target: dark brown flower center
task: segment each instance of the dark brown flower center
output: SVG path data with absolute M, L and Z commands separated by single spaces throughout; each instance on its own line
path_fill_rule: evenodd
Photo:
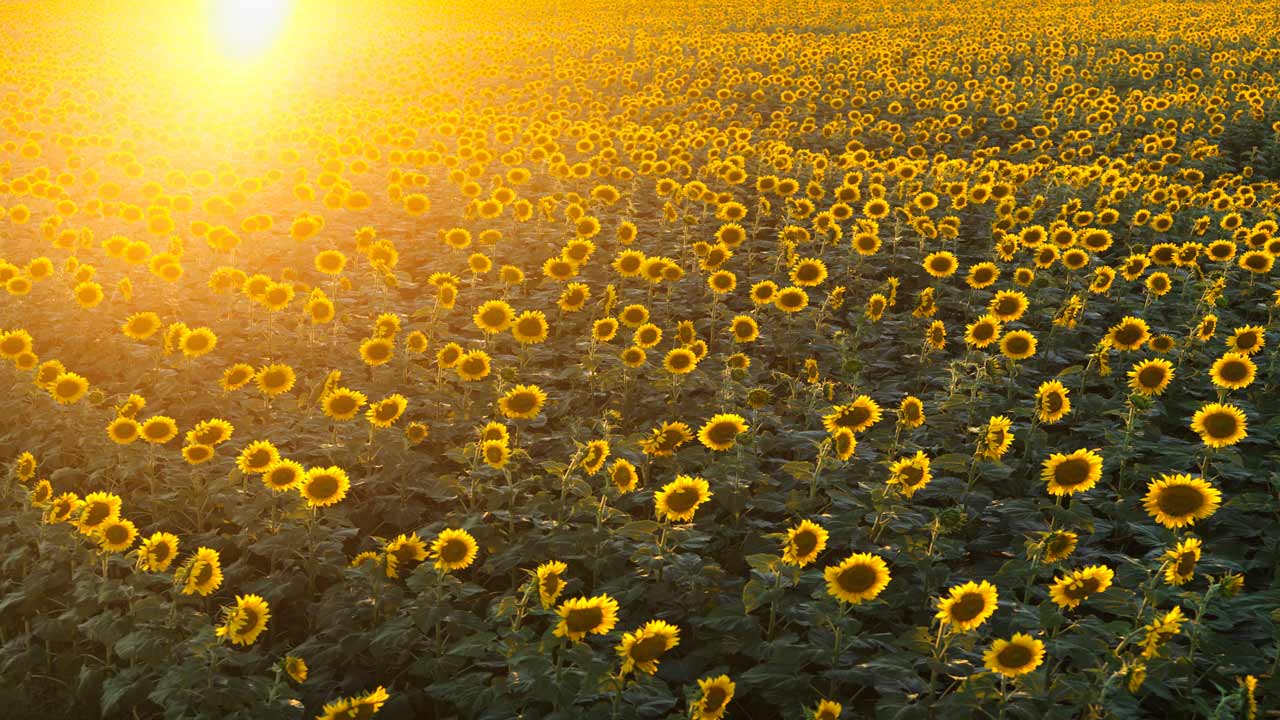
M 1024 645 L 1019 643 L 1010 643 L 1003 648 L 997 655 L 997 659 L 1000 665 L 1007 668 L 1015 669 L 1019 669 L 1025 666 L 1031 662 L 1033 656 L 1031 650 Z
M 1233 414 L 1223 411 L 1207 414 L 1203 419 L 1202 424 L 1210 438 L 1221 440 L 1229 438 L 1235 435 L 1238 431 L 1239 426 L 1237 418 Z
M 1206 504 L 1207 498 L 1199 489 L 1189 485 L 1173 485 L 1161 489 L 1157 497 L 1157 505 L 1161 512 L 1172 517 L 1182 517 L 1189 516 L 1198 511 Z
M 597 607 L 589 607 L 570 610 L 565 620 L 566 625 L 571 632 L 578 633 L 586 633 L 600 626 L 605 618 L 602 609 Z
M 876 569 L 867 564 L 858 563 L 842 570 L 836 578 L 836 582 L 842 590 L 851 593 L 862 593 L 874 586 L 878 578 Z
M 954 621 L 965 622 L 972 620 L 980 615 L 986 608 L 986 598 L 979 592 L 973 591 L 964 593 L 957 601 L 951 604 L 949 614 Z
M 1087 482 L 1090 476 L 1091 466 L 1087 460 L 1082 458 L 1070 458 L 1058 464 L 1054 470 L 1054 479 L 1060 485 L 1067 487 L 1073 487 Z

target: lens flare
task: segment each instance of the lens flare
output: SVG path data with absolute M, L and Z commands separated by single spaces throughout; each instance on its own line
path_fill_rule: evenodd
M 209 7 L 209 27 L 219 48 L 229 57 L 240 59 L 256 58 L 271 48 L 281 34 L 288 20 L 290 12 L 290 0 L 213 0 Z

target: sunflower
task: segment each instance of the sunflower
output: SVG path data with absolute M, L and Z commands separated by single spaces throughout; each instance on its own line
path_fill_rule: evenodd
M 840 703 L 829 700 L 821 700 L 818 705 L 812 712 L 812 720 L 838 720 L 842 712 L 843 708 Z
M 223 373 L 220 383 L 223 390 L 228 392 L 240 389 L 256 378 L 256 372 L 252 366 L 243 363 L 239 363 L 226 368 Z
M 567 571 L 567 565 L 560 561 L 553 560 L 540 565 L 534 570 L 541 604 L 544 609 L 550 609 L 555 603 L 565 586 L 562 576 Z
M 394 342 L 388 338 L 375 337 L 364 340 L 359 347 L 359 354 L 363 362 L 372 367 L 383 365 L 390 361 L 394 355 Z
M 437 570 L 449 571 L 465 569 L 473 563 L 478 553 L 478 545 L 474 538 L 465 530 L 459 529 L 445 529 L 433 540 L 429 556 L 435 559 L 434 566 Z
M 481 455 L 485 463 L 490 467 L 496 469 L 501 469 L 505 467 L 509 461 L 512 453 L 510 448 L 507 442 L 503 440 L 485 440 L 481 442 L 480 449 Z
M 178 435 L 178 427 L 176 422 L 172 417 L 158 415 L 149 418 L 141 424 L 141 438 L 148 443 L 160 445 L 168 442 Z
M 1006 416 L 992 416 L 989 420 L 985 429 L 983 437 L 980 443 L 980 455 L 985 458 L 995 460 L 1001 458 L 1008 450 L 1014 439 L 1014 434 L 1011 429 L 1013 422 Z
M 483 332 L 487 334 L 496 334 L 504 331 L 511 326 L 515 313 L 509 304 L 502 300 L 489 300 L 479 306 L 472 318 L 475 325 Z
M 980 317 L 973 323 L 966 325 L 965 342 L 976 348 L 984 348 L 990 346 L 999 337 L 1002 327 L 1000 320 L 993 315 L 988 314 Z
M 1157 656 L 1162 645 L 1180 633 L 1182 625 L 1186 619 L 1180 606 L 1176 606 L 1144 627 L 1146 634 L 1142 642 L 1144 650 L 1142 654 L 1143 658 L 1152 658 Z
M 923 269 L 930 275 L 935 278 L 945 278 L 955 273 L 958 266 L 958 262 L 956 256 L 952 253 L 948 251 L 937 251 L 926 256 L 922 264 Z
M 179 347 L 186 358 L 197 358 L 211 352 L 217 345 L 217 336 L 208 328 L 201 327 L 184 334 L 179 342 Z
M 234 432 L 234 426 L 228 421 L 218 418 L 214 418 L 197 423 L 186 435 L 187 444 L 201 444 L 217 446 L 229 440 Z
M 625 633 L 621 641 L 616 647 L 616 651 L 622 660 L 620 675 L 625 676 L 636 670 L 652 675 L 656 673 L 660 656 L 679 644 L 679 628 L 661 620 L 652 620 L 633 632 Z
M 1010 640 L 997 639 L 983 655 L 984 666 L 993 672 L 1008 677 L 1015 677 L 1032 672 L 1043 663 L 1045 651 L 1043 642 L 1024 633 L 1015 633 Z
M 457 365 L 464 353 L 463 349 L 459 344 L 451 342 L 442 347 L 436 354 L 437 363 L 441 369 L 446 369 L 454 368 Z
M 1137 393 L 1149 397 L 1161 395 L 1174 377 L 1175 371 L 1172 363 L 1162 358 L 1142 360 L 1135 364 L 1128 374 L 1130 388 Z
M 848 461 L 853 455 L 856 450 L 857 444 L 856 436 L 851 429 L 842 427 L 831 434 L 831 440 L 838 459 L 842 461 Z
M 764 280 L 754 284 L 751 288 L 750 293 L 750 297 L 753 303 L 757 305 L 763 305 L 770 304 L 774 302 L 778 293 L 779 289 L 776 283 L 770 280 Z
M 536 385 L 516 385 L 507 391 L 498 401 L 498 407 L 503 416 L 512 419 L 530 419 L 536 417 L 541 411 L 548 395 Z
M 1252 355 L 1261 351 L 1265 345 L 1265 329 L 1261 326 L 1243 326 L 1234 330 L 1232 336 L 1226 339 L 1226 345 L 1230 351 L 1247 355 Z
M 971 266 L 966 278 L 966 282 L 972 289 L 982 289 L 988 287 L 996 282 L 1000 275 L 999 269 L 994 263 L 988 262 L 983 262 Z
M 984 580 L 979 583 L 969 582 L 949 588 L 947 597 L 939 599 L 936 617 L 943 625 L 950 625 L 956 631 L 965 631 L 977 628 L 987 620 L 996 610 L 998 599 L 996 586 Z
M 297 488 L 304 479 L 307 471 L 300 463 L 286 459 L 280 459 L 269 465 L 261 475 L 262 482 L 268 488 L 276 492 L 281 492 L 292 489 Z
M 1203 479 L 1184 474 L 1162 475 L 1157 479 L 1152 479 L 1148 485 L 1148 490 L 1144 498 L 1144 507 L 1156 522 L 1170 529 L 1191 525 L 1212 515 L 1221 504 L 1222 493 Z
M 29 451 L 24 451 L 17 459 L 14 466 L 14 472 L 20 482 L 26 483 L 35 477 L 37 469 L 37 461 L 34 455 Z
M 1216 334 L 1217 323 L 1218 319 L 1216 315 L 1206 313 L 1193 331 L 1195 338 L 1202 342 L 1206 342 Z
M 610 318 L 602 318 L 594 321 L 592 329 L 592 339 L 596 342 L 609 342 L 615 337 L 619 327 L 619 323 L 617 319 L 609 317 Z
M 1053 424 L 1060 420 L 1071 411 L 1071 403 L 1068 388 L 1059 381 L 1053 380 L 1042 383 L 1037 390 L 1036 401 L 1036 411 L 1039 421 L 1046 424 Z
M 738 315 L 733 318 L 730 325 L 730 333 L 735 343 L 747 343 L 754 342 L 759 336 L 759 327 L 756 321 L 752 317 L 744 315 Z
M 581 642 L 587 634 L 604 635 L 611 631 L 617 620 L 618 602 L 605 593 L 591 598 L 580 597 L 567 600 L 555 610 L 561 619 L 554 631 L 556 637 L 566 637 L 575 642 Z
M 125 552 L 132 546 L 137 537 L 137 531 L 135 525 L 129 520 L 117 517 L 103 523 L 97 533 L 97 541 L 104 552 Z
M 726 451 L 735 445 L 737 435 L 746 431 L 749 427 L 741 415 L 721 413 L 714 415 L 703 425 L 698 434 L 699 441 L 707 448 L 717 451 Z
M 33 350 L 34 341 L 31 335 L 25 330 L 20 329 L 7 332 L 0 332 L 0 357 L 12 360 L 22 354 Z
M 593 440 L 587 443 L 582 461 L 582 466 L 585 472 L 590 476 L 596 475 L 603 467 L 610 453 L 610 448 L 609 443 L 605 440 Z
M 296 683 L 301 684 L 306 681 L 308 674 L 308 668 L 305 661 L 299 657 L 291 655 L 287 655 L 283 660 L 282 667 L 286 674 Z
M 808 520 L 803 520 L 796 526 L 789 529 L 783 547 L 782 562 L 802 568 L 815 561 L 818 555 L 825 549 L 829 535 L 825 529 L 817 524 Z
M 125 445 L 130 444 L 139 438 L 141 431 L 141 425 L 131 418 L 125 417 L 117 417 L 108 425 L 106 430 L 109 438 L 115 443 L 121 445 Z
M 918 398 L 912 395 L 908 395 L 901 402 L 898 411 L 898 421 L 903 427 L 911 429 L 917 428 L 924 424 L 926 419 L 922 401 Z
M 809 296 L 804 290 L 798 287 L 791 286 L 778 291 L 774 301 L 775 307 L 789 314 L 797 313 L 804 309 L 809 304 Z
M 643 348 L 634 345 L 625 349 L 620 355 L 621 361 L 628 367 L 633 368 L 637 368 L 641 366 L 646 362 L 647 354 Z
M 1000 341 L 1000 351 L 1006 357 L 1012 360 L 1022 360 L 1030 357 L 1035 354 L 1037 346 L 1037 339 L 1030 332 L 1023 330 L 1014 330 L 1004 334 Z
M 87 393 L 89 386 L 87 379 L 78 374 L 70 372 L 61 372 L 50 385 L 49 392 L 59 405 L 68 405 L 76 403 Z
M 411 563 L 419 563 L 425 560 L 428 556 L 425 542 L 415 532 L 408 535 L 400 534 L 393 540 L 386 543 L 382 555 L 385 559 L 385 573 L 388 578 L 399 578 L 402 570 L 408 572 Z
M 641 449 L 646 454 L 658 457 L 665 457 L 673 455 L 676 450 L 693 438 L 693 434 L 690 427 L 682 422 L 673 422 L 667 421 L 652 429 L 648 438 L 641 441 Z
M 347 421 L 353 419 L 367 402 L 367 398 L 363 393 L 340 386 L 325 394 L 321 401 L 322 408 L 325 415 L 334 421 Z
M 1075 550 L 1078 540 L 1078 536 L 1075 532 L 1062 530 L 1054 530 L 1043 534 L 1039 544 L 1043 551 L 1042 560 L 1046 563 L 1056 563 L 1070 556 Z
M 280 454 L 277 448 L 269 441 L 261 440 L 252 442 L 243 449 L 237 459 L 237 467 L 246 475 L 265 473 L 273 465 L 280 461 Z
M 272 364 L 259 369 L 255 377 L 257 386 L 262 393 L 272 397 L 288 392 L 293 388 L 296 378 L 294 371 L 289 365 L 281 364 Z
M 1069 572 L 1063 576 L 1055 579 L 1049 590 L 1050 599 L 1061 608 L 1074 608 L 1093 595 L 1106 591 L 1112 583 L 1114 571 L 1100 564 Z
M 1135 350 L 1140 348 L 1150 337 L 1149 327 L 1145 320 L 1136 317 L 1126 316 L 1118 323 L 1109 329 L 1106 338 L 1114 348 L 1121 350 Z
M 566 312 L 575 312 L 579 311 L 583 308 L 590 297 L 590 288 L 586 284 L 574 282 L 567 285 L 563 291 L 558 302 L 560 309 Z
M 880 406 L 868 396 L 860 394 L 853 402 L 846 405 L 837 405 L 832 408 L 831 412 L 823 417 L 824 428 L 830 433 L 834 433 L 837 428 L 846 427 L 856 433 L 867 430 L 881 419 L 882 413 Z
M 714 494 L 709 490 L 709 483 L 701 477 L 678 475 L 674 480 L 668 483 L 654 495 L 655 508 L 658 518 L 675 522 L 692 522 L 696 510 Z
M 698 680 L 701 696 L 693 709 L 694 720 L 718 720 L 724 716 L 728 704 L 733 698 L 736 686 L 726 674 L 715 677 L 703 678 Z M 877 199 L 871 202 L 884 202 Z
M 36 483 L 29 496 L 30 504 L 34 507 L 43 508 L 49 506 L 53 493 L 52 486 L 49 480 L 43 479 Z
M 900 486 L 905 497 L 911 498 L 915 493 L 923 488 L 931 481 L 930 459 L 923 451 L 917 451 L 914 456 L 900 458 L 892 463 L 889 469 L 890 475 L 888 483 Z
M 1247 354 L 1228 352 L 1214 362 L 1209 372 L 1213 384 L 1224 389 L 1240 389 L 1248 386 L 1253 382 L 1256 372 L 1256 366 Z
M 891 578 L 887 565 L 879 556 L 867 553 L 854 553 L 837 565 L 827 566 L 824 571 L 828 594 L 844 603 L 857 604 L 876 598 L 888 584 Z
M 351 480 L 347 476 L 346 470 L 333 465 L 328 468 L 311 468 L 298 484 L 297 489 L 307 501 L 307 507 L 327 507 L 331 505 L 335 505 L 347 496 L 347 492 L 351 487 Z
M 247 646 L 253 644 L 266 628 L 270 617 L 269 604 L 260 596 L 251 594 L 236 597 L 235 607 L 224 608 L 224 623 L 216 629 L 216 636 L 229 638 L 235 644 Z
M 511 334 L 520 344 L 537 344 L 545 341 L 548 336 L 548 326 L 545 314 L 538 310 L 523 311 L 510 325 Z
M 166 532 L 156 532 L 140 544 L 137 554 L 137 566 L 141 569 L 151 572 L 165 572 L 178 554 L 179 540 L 176 535 Z
M 397 393 L 389 396 L 377 402 L 370 405 L 366 412 L 366 419 L 374 428 L 388 429 L 398 421 L 407 407 L 408 401 L 403 395 Z
M 1236 405 L 1216 403 L 1210 403 L 1201 407 L 1194 415 L 1190 426 L 1192 430 L 1199 434 L 1204 444 L 1212 448 L 1220 448 L 1234 445 L 1247 436 L 1247 422 L 1244 414 Z
M 674 348 L 667 352 L 663 360 L 663 366 L 665 370 L 673 375 L 685 375 L 696 369 L 698 362 L 698 357 L 693 351 L 687 348 Z
M 183 595 L 199 594 L 206 597 L 221 586 L 223 578 L 219 553 L 212 549 L 205 547 L 199 547 L 193 556 L 189 558 L 180 570 L 176 573 L 175 580 L 183 586 L 181 591 Z
M 131 315 L 121 326 L 122 333 L 132 339 L 141 341 L 149 338 L 157 332 L 163 324 L 159 315 L 153 312 L 142 312 Z
M 1164 578 L 1167 583 L 1173 586 L 1179 586 L 1193 580 L 1197 562 L 1201 559 L 1202 541 L 1192 536 L 1181 541 L 1174 547 L 1166 551 L 1162 558 L 1165 562 Z
M 1080 449 L 1067 454 L 1055 453 L 1043 462 L 1041 476 L 1048 484 L 1047 490 L 1050 494 L 1058 496 L 1068 496 L 1091 489 L 1100 480 L 1103 462 L 1102 457 L 1092 450 Z
M 66 522 L 76 524 L 81 513 L 84 503 L 74 492 L 64 492 L 49 502 L 48 507 L 42 517 L 42 521 L 47 524 Z
M 200 465 L 213 459 L 216 453 L 215 448 L 211 445 L 197 443 L 185 445 L 181 450 L 184 460 L 191 465 Z
M 462 355 L 454 369 L 461 380 L 469 382 L 478 381 L 488 376 L 491 370 L 490 357 L 487 353 L 481 350 L 473 350 Z
M 1019 319 L 1025 312 L 1029 303 L 1026 295 L 1019 291 L 1001 290 L 992 298 L 988 305 L 989 313 L 1001 322 L 1013 322 Z

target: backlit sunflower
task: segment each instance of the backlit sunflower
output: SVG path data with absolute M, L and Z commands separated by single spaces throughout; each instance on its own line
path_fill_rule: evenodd
M 633 368 L 637 368 L 641 366 L 646 362 L 647 354 L 643 348 L 634 345 L 625 349 L 620 355 L 621 361 L 628 367 Z
M 85 497 L 79 508 L 79 513 L 75 522 L 81 534 L 92 536 L 98 533 L 109 522 L 118 519 L 123 500 L 117 495 L 100 491 L 91 493 Z
M 683 445 L 694 437 L 690 427 L 682 422 L 667 421 L 652 429 L 648 437 L 641 441 L 641 449 L 646 454 L 658 457 L 665 457 L 670 456 Z
M 450 571 L 465 569 L 473 563 L 478 553 L 478 545 L 474 538 L 465 530 L 459 529 L 445 529 L 433 540 L 429 556 L 434 559 L 434 566 L 437 570 Z
M 634 671 L 638 671 L 651 675 L 656 673 L 660 656 L 679 644 L 679 628 L 661 620 L 651 620 L 633 632 L 625 633 L 616 650 L 622 661 L 620 675 L 625 676 Z
M 971 266 L 966 278 L 966 282 L 972 289 L 982 289 L 988 287 L 996 282 L 1000 275 L 999 269 L 994 263 L 988 262 L 983 262 Z
M 1173 474 L 1150 480 L 1143 505 L 1156 522 L 1170 529 L 1191 525 L 1212 515 L 1220 505 L 1222 493 L 1204 480 L 1185 474 Z
M 510 325 L 510 329 L 513 336 L 519 343 L 527 345 L 541 343 L 548 338 L 548 325 L 545 314 L 539 310 L 528 310 L 519 314 Z
M 591 598 L 580 597 L 567 600 L 558 607 L 556 611 L 560 618 L 559 622 L 553 633 L 558 637 L 566 637 L 575 642 L 580 642 L 589 634 L 604 635 L 611 631 L 617 621 L 618 602 L 610 596 L 603 594 Z
M 408 401 L 403 395 L 396 393 L 370 405 L 365 414 L 367 420 L 373 427 L 384 429 L 389 428 L 399 420 L 407 407 Z
M 511 450 L 507 442 L 502 440 L 485 440 L 481 442 L 480 450 L 483 460 L 490 467 L 496 469 L 501 469 L 505 467 L 511 458 Z
M 181 593 L 185 595 L 198 594 L 205 598 L 221 586 L 223 578 L 219 553 L 212 549 L 205 547 L 200 547 L 184 564 L 175 575 L 175 582 L 182 585 Z
M 32 507 L 43 508 L 48 507 L 53 497 L 53 492 L 51 482 L 45 478 L 36 483 L 28 497 Z
M 707 448 L 717 451 L 724 451 L 733 447 L 739 434 L 747 430 L 748 426 L 741 415 L 721 413 L 714 415 L 703 425 L 698 434 L 699 441 Z
M 1196 564 L 1201 559 L 1202 543 L 1198 538 L 1190 537 L 1181 541 L 1174 547 L 1166 551 L 1162 557 L 1164 564 L 1164 578 L 1167 583 L 1174 586 L 1180 586 L 1194 579 Z
M 1026 295 L 1019 291 L 1013 290 L 1002 290 L 997 292 L 988 305 L 988 309 L 991 315 L 1001 322 L 1013 322 L 1019 319 L 1027 309 L 1029 303 Z
M 774 298 L 773 303 L 778 309 L 789 314 L 797 313 L 804 309 L 809 304 L 809 296 L 802 288 L 791 286 L 779 290 Z
M 301 483 L 297 486 L 300 493 L 306 500 L 309 508 L 332 506 L 344 499 L 350 487 L 350 481 L 346 472 L 337 466 L 311 468 L 307 471 Z
M 726 674 L 721 676 L 698 679 L 700 697 L 692 709 L 694 720 L 718 720 L 724 716 L 728 705 L 734 695 L 736 686 Z
M 621 495 L 630 492 L 636 488 L 639 477 L 634 465 L 626 459 L 617 459 L 610 467 L 608 473 L 610 481 Z
M 549 609 L 554 606 L 565 586 L 563 575 L 567 570 L 567 565 L 560 561 L 553 560 L 540 565 L 534 570 L 541 604 L 544 609 Z
M 984 666 L 993 672 L 1008 677 L 1017 677 L 1031 672 L 1041 665 L 1044 658 L 1045 650 L 1043 642 L 1025 633 L 1015 633 L 1010 640 L 997 639 L 983 655 Z
M 255 377 L 257 386 L 262 393 L 272 397 L 289 392 L 294 386 L 296 377 L 292 367 L 282 364 L 272 364 L 259 369 Z
M 697 355 L 690 349 L 681 347 L 669 350 L 663 360 L 663 366 L 665 370 L 673 375 L 685 375 L 696 369 L 698 362 Z
M 348 421 L 354 418 L 367 401 L 366 395 L 361 392 L 342 387 L 338 387 L 325 394 L 321 401 L 322 408 L 325 415 L 334 421 Z
M 228 421 L 218 418 L 213 418 L 198 423 L 185 435 L 188 444 L 200 444 L 216 446 L 228 441 L 234 433 L 234 426 Z
M 267 627 L 270 616 L 269 604 L 260 596 L 251 594 L 237 596 L 235 605 L 224 609 L 224 623 L 216 629 L 216 636 L 228 638 L 234 644 L 247 646 L 253 644 Z
M 654 494 L 655 509 L 659 519 L 668 520 L 672 522 L 688 522 L 692 520 L 697 509 L 712 497 L 708 482 L 704 478 L 685 475 L 679 475 Z
M 1256 366 L 1247 354 L 1228 352 L 1214 362 L 1209 372 L 1210 377 L 1214 385 L 1228 390 L 1245 388 L 1253 382 L 1256 372 Z
M 149 537 L 145 539 L 139 547 L 137 555 L 137 565 L 139 569 L 157 573 L 166 571 L 178 554 L 179 540 L 176 535 L 166 532 L 156 532 Z
M 931 480 L 930 459 L 923 451 L 917 451 L 914 456 L 904 457 L 895 461 L 890 465 L 888 482 L 900 487 L 904 496 L 910 498 L 918 491 L 924 488 Z
M 220 385 L 224 391 L 233 391 L 242 388 L 255 379 L 257 373 L 252 366 L 242 363 L 237 363 L 225 369 L 220 381 Z
M 71 372 L 61 372 L 49 386 L 49 394 L 61 405 L 68 405 L 76 403 L 88 392 L 89 386 L 88 380 L 79 374 Z
M 850 404 L 834 406 L 828 414 L 823 417 L 824 428 L 830 433 L 841 427 L 845 427 L 856 433 L 867 430 L 881 419 L 882 413 L 880 406 L 867 395 L 859 395 Z
M 1092 450 L 1080 449 L 1069 453 L 1054 453 L 1043 462 L 1041 476 L 1047 483 L 1047 489 L 1050 494 L 1058 496 L 1068 496 L 1091 489 L 1100 480 L 1103 463 L 1102 457 Z
M 97 532 L 97 541 L 104 552 L 125 552 L 133 545 L 137 537 L 137 531 L 134 523 L 126 519 L 117 518 L 106 521 Z
M 1112 583 L 1114 572 L 1107 567 L 1100 564 L 1069 572 L 1063 576 L 1055 579 L 1049 590 L 1050 599 L 1061 608 L 1074 608 L 1091 596 L 1106 591 Z
M 814 287 L 819 285 L 828 278 L 828 270 L 825 263 L 817 258 L 799 258 L 792 267 L 789 276 L 792 283 L 797 286 L 804 287 Z
M 487 334 L 495 334 L 503 332 L 511 326 L 515 316 L 514 311 L 508 303 L 502 300 L 489 300 L 480 305 L 473 316 L 473 322 L 481 331 Z
M 1043 383 L 1039 386 L 1036 396 L 1036 411 L 1038 420 L 1045 424 L 1054 424 L 1072 411 L 1068 388 L 1059 381 L 1051 380 Z
M 844 603 L 857 604 L 876 598 L 887 586 L 891 578 L 887 564 L 879 556 L 867 553 L 853 553 L 837 565 L 827 566 L 824 571 L 828 594 Z
M 385 563 L 385 573 L 388 578 L 399 578 L 403 572 L 406 576 L 414 564 L 419 563 L 427 559 L 428 555 L 426 543 L 414 532 L 408 535 L 401 533 L 393 540 L 387 542 L 383 549 L 382 557 Z
M 755 341 L 759 336 L 759 328 L 757 323 L 752 317 L 745 315 L 738 315 L 733 318 L 730 325 L 730 333 L 733 339 L 737 343 L 747 343 Z
M 153 312 L 140 312 L 130 316 L 121 327 L 121 331 L 129 338 L 140 341 L 148 339 L 158 331 L 162 325 L 159 315 Z
M 1106 338 L 1110 343 L 1112 347 L 1118 350 L 1137 350 L 1150 339 L 1149 327 L 1145 320 L 1131 316 L 1126 316 L 1118 323 L 1109 329 Z
M 286 674 L 296 683 L 301 684 L 306 681 L 308 674 L 308 668 L 305 662 L 302 658 L 288 654 L 283 661 L 282 667 Z
M 950 626 L 952 630 L 959 632 L 975 629 L 986 621 L 996 610 L 998 599 L 996 587 L 984 579 L 979 584 L 972 581 L 950 588 L 947 596 L 938 600 L 938 611 L 935 616 L 943 625 Z
M 988 314 L 980 317 L 973 323 L 966 325 L 965 342 L 976 348 L 984 348 L 989 346 L 997 340 L 1000 334 L 1002 327 L 1000 320 L 993 315 Z
M 273 465 L 281 460 L 278 449 L 269 441 L 260 440 L 252 442 L 243 449 L 237 459 L 237 466 L 245 475 L 264 473 Z
M 262 482 L 267 487 L 276 492 L 281 492 L 298 487 L 305 477 L 307 470 L 299 463 L 291 460 L 281 459 L 269 465 L 261 475 Z
M 42 517 L 42 521 L 47 524 L 52 524 L 65 522 L 76 523 L 84 503 L 75 493 L 65 491 L 50 501 L 47 508 Z
M 213 459 L 216 454 L 216 450 L 212 445 L 200 444 L 191 444 L 183 446 L 181 453 L 184 459 L 189 465 L 200 465 Z
M 471 382 L 478 381 L 488 376 L 491 370 L 490 357 L 487 353 L 481 350 L 473 350 L 462 355 L 454 369 L 461 380 Z
M 536 417 L 541 411 L 547 398 L 546 393 L 536 385 L 516 385 L 507 391 L 498 401 L 498 407 L 503 416 L 513 419 L 528 419 Z
M 381 337 L 375 337 L 364 340 L 359 347 L 359 354 L 362 361 L 367 365 L 374 367 L 383 365 L 389 362 L 394 356 L 394 343 L 392 339 Z
M 953 274 L 959 265 L 956 256 L 952 253 L 948 251 L 939 251 L 930 254 L 925 258 L 922 264 L 924 270 L 930 275 L 936 278 L 944 278 Z
M 1022 360 L 1030 357 L 1035 354 L 1037 347 L 1037 339 L 1030 332 L 1023 330 L 1014 330 L 1004 334 L 1000 341 L 1000 351 L 1006 357 L 1012 360 Z
M 827 531 L 819 525 L 808 520 L 802 520 L 799 524 L 787 531 L 787 536 L 783 546 L 782 562 L 799 567 L 804 567 L 812 563 L 825 548 L 829 536 Z
M 125 417 L 116 417 L 107 427 L 107 433 L 109 438 L 115 443 L 121 445 L 127 445 L 132 443 L 139 438 L 141 431 L 141 425 L 131 418 Z
M 1167 360 L 1160 358 L 1154 358 L 1141 361 L 1135 364 L 1128 373 L 1128 385 L 1134 392 L 1149 397 L 1161 395 L 1169 385 L 1175 374 L 1173 364 Z
M 1000 459 L 1008 450 L 1014 439 L 1014 434 L 1012 430 L 1012 420 L 1004 416 L 992 416 L 989 420 L 984 431 L 983 436 L 979 444 L 979 454 L 984 458 L 993 460 Z
M 1220 448 L 1234 445 L 1247 436 L 1247 422 L 1244 413 L 1236 405 L 1216 403 L 1208 403 L 1196 411 L 1190 425 L 1191 429 L 1199 434 L 1205 445 L 1212 448 Z

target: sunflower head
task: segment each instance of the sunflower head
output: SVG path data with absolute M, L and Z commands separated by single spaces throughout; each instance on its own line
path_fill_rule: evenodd
M 997 639 L 984 654 L 984 665 L 991 671 L 1007 677 L 1015 677 L 1032 672 L 1044 661 L 1044 642 L 1023 633 L 1016 633 L 1009 640 Z

